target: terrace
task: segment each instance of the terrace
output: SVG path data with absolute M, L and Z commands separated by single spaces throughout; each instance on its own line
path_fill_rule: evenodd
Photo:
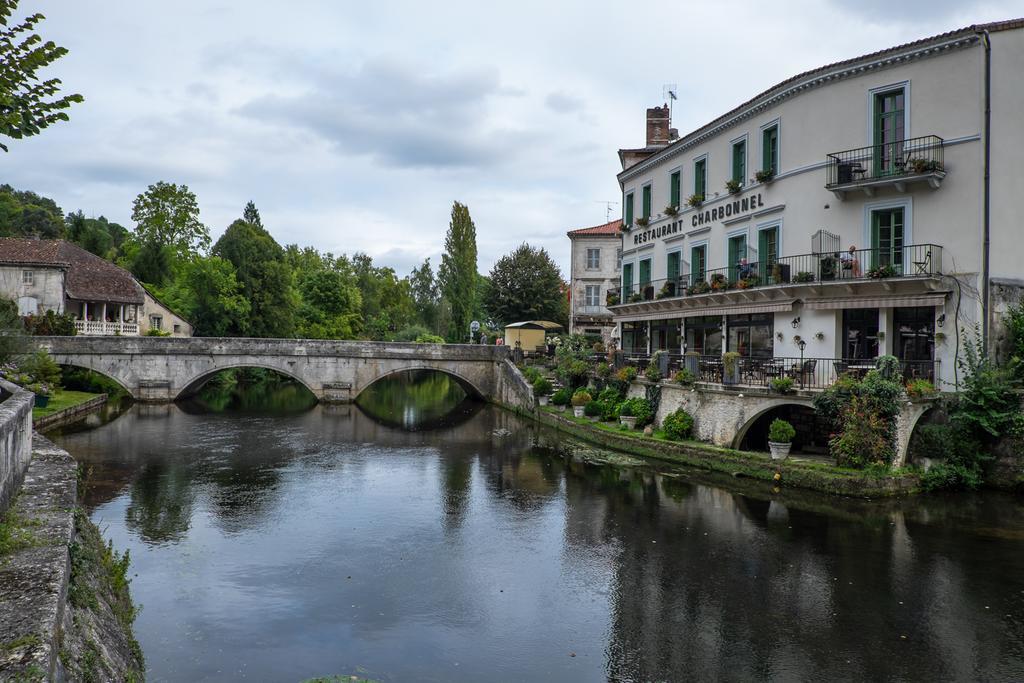
M 930 135 L 827 154 L 825 188 L 831 191 L 842 201 L 850 191 L 859 191 L 872 197 L 879 188 L 892 188 L 901 193 L 913 184 L 926 183 L 933 189 L 939 188 L 946 174 L 944 167 L 944 140 L 938 136 Z

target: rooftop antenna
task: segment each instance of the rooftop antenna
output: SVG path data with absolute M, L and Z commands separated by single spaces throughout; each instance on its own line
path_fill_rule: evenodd
M 672 83 L 663 85 L 663 101 L 668 102 L 670 109 L 669 123 L 671 124 L 674 101 L 677 100 L 677 84 Z
M 617 206 L 618 202 L 613 201 L 595 200 L 594 204 L 595 203 L 606 204 L 606 223 L 610 222 L 610 218 L 613 206 Z

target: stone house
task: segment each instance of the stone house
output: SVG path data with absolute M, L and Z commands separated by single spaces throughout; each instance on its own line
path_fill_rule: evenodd
M 618 219 L 601 225 L 573 230 L 567 233 L 571 243 L 570 312 L 570 333 L 579 334 L 600 335 L 606 345 L 611 341 L 615 327 L 611 313 L 606 306 L 609 292 L 618 287 L 622 244 L 621 238 L 622 220 Z

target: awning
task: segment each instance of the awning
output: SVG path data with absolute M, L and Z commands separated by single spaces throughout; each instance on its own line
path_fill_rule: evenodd
M 948 292 L 937 292 L 928 294 L 895 296 L 862 296 L 842 297 L 804 301 L 804 307 L 808 309 L 825 310 L 860 308 L 922 307 L 944 305 Z
M 721 304 L 710 306 L 687 308 L 675 308 L 668 310 L 622 315 L 618 315 L 614 317 L 615 322 L 634 322 L 650 320 L 671 319 L 705 316 L 779 312 L 784 311 L 791 311 L 797 299 L 787 299 L 768 302 L 752 302 L 740 304 Z

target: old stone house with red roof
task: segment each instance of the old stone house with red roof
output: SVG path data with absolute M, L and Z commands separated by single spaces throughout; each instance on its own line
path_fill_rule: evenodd
M 167 332 L 174 336 L 192 336 L 192 325 L 162 304 L 127 271 L 67 241 L 23 238 L 0 238 L 0 296 L 16 301 L 20 315 L 36 315 L 51 311 L 74 315 L 77 334 L 89 335 L 143 335 L 154 329 Z

